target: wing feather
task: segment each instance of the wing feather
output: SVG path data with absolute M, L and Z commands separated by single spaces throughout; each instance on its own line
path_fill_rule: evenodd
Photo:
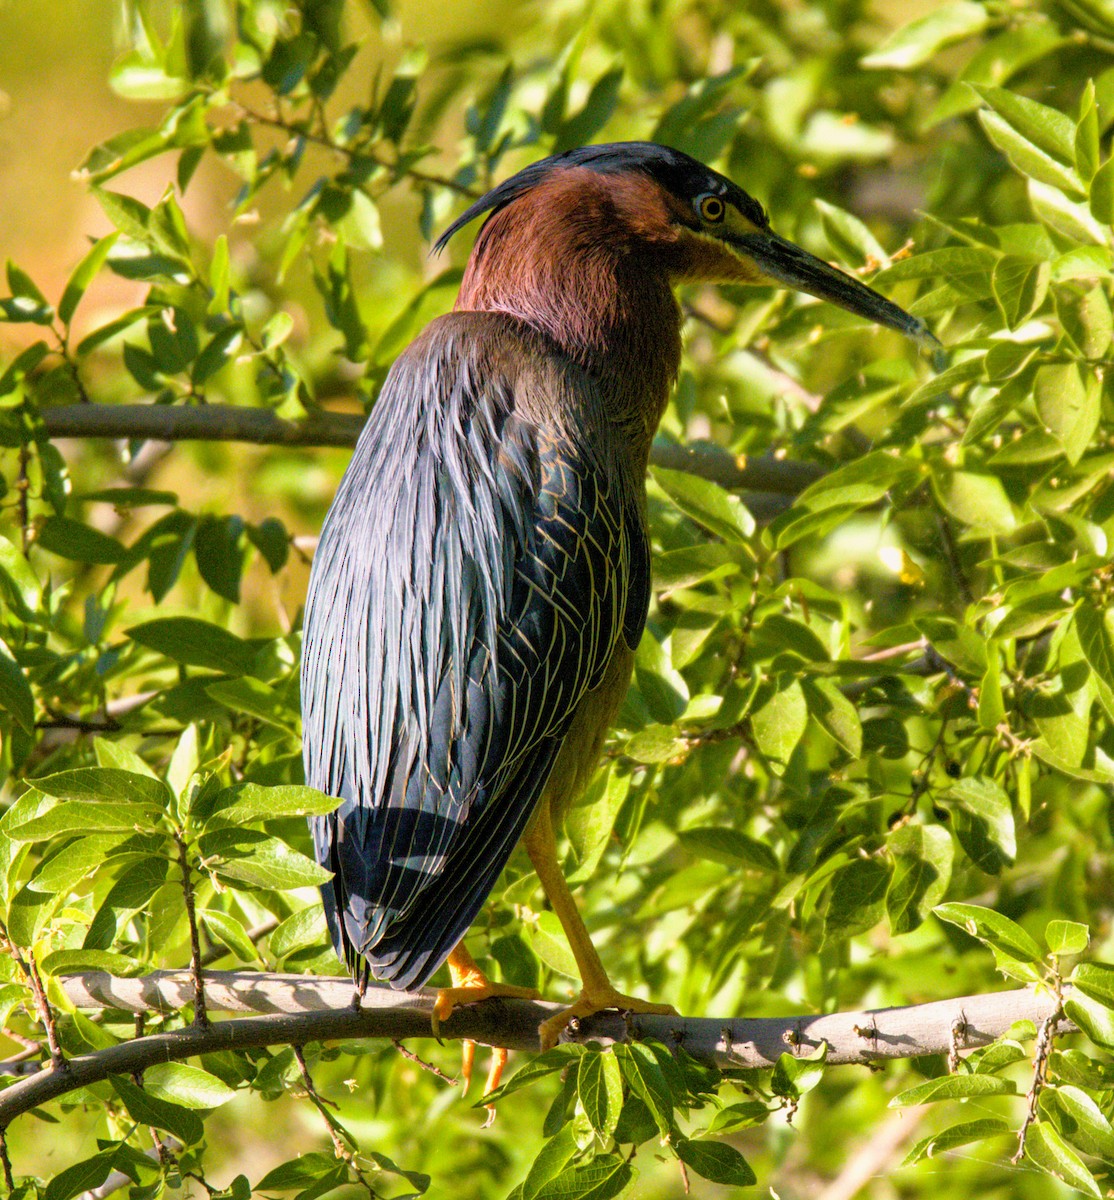
M 619 639 L 635 644 L 645 617 L 649 567 L 638 492 L 606 459 L 608 427 L 594 383 L 518 323 L 499 314 L 468 313 L 440 319 L 397 361 L 386 382 L 329 514 L 315 558 L 306 609 L 303 660 L 304 755 L 308 783 L 343 799 L 337 813 L 312 821 L 317 858 L 335 877 L 323 890 L 334 945 L 353 969 L 407 988 L 426 981 L 470 925 L 528 823 L 581 698 L 600 683 Z

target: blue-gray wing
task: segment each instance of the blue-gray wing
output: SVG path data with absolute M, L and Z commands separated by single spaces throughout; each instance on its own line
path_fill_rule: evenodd
M 574 712 L 586 691 L 598 686 L 619 639 L 637 644 L 648 602 L 649 564 L 637 490 L 599 454 L 607 424 L 594 383 L 512 319 L 491 313 L 460 313 L 435 321 L 393 366 L 335 499 L 315 556 L 306 608 L 302 684 L 306 777 L 311 785 L 343 799 L 335 814 L 312 821 L 317 858 L 335 877 L 322 891 L 335 947 L 353 970 L 408 988 L 426 982 L 470 925 L 519 839 L 537 803 Z

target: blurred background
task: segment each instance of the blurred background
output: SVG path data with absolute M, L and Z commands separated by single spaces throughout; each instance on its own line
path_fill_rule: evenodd
M 986 139 L 968 81 L 1017 85 L 1026 95 L 1073 115 L 1087 80 L 1114 114 L 1114 37 L 1075 17 L 1103 0 L 992 4 L 846 0 L 534 0 L 399 0 L 385 19 L 365 0 L 322 4 L 339 11 L 356 56 L 304 147 L 244 198 L 270 152 L 290 154 L 289 122 L 307 112 L 253 81 L 232 84 L 235 101 L 205 114 L 211 125 L 230 132 L 250 109 L 250 146 L 208 148 L 186 188 L 176 187 L 177 148 L 104 180 L 150 207 L 175 190 L 198 271 L 187 299 L 203 317 L 216 246 L 226 237 L 237 311 L 254 334 L 285 312 L 290 385 L 271 395 L 259 363 L 230 358 L 197 395 L 187 366 L 154 375 L 114 341 L 80 355 L 83 377 L 98 403 L 209 402 L 362 413 L 395 355 L 431 317 L 451 306 L 472 230 L 436 259 L 428 245 L 471 195 L 551 149 L 598 140 L 656 137 L 718 165 L 766 205 L 779 232 L 868 277 L 894 255 L 972 241 L 983 284 L 1004 260 L 994 294 L 944 271 L 890 275 L 882 288 L 975 356 L 1002 338 L 1002 383 L 1031 351 L 1020 330 L 1037 310 L 1058 339 L 1055 307 L 1090 270 L 1109 273 L 1108 233 L 1079 200 L 1043 194 Z M 940 833 L 922 777 L 943 792 L 957 773 L 999 763 L 984 731 L 955 735 L 969 707 L 948 678 L 872 695 L 859 764 L 802 713 L 795 786 L 715 736 L 686 757 L 635 759 L 631 746 L 642 729 L 667 727 L 696 746 L 733 654 L 755 653 L 755 679 L 781 651 L 777 622 L 803 624 L 826 669 L 874 636 L 884 648 L 917 642 L 927 612 L 966 649 L 1000 579 L 983 570 L 991 529 L 979 494 L 963 508 L 941 488 L 892 517 L 888 499 L 765 555 L 759 584 L 748 547 L 735 546 L 703 576 L 683 556 L 721 550 L 655 485 L 649 503 L 659 565 L 675 551 L 683 565 L 658 608 L 607 769 L 626 786 L 602 868 L 582 886 L 612 966 L 687 1011 L 765 1013 L 903 1002 L 1000 986 L 987 953 L 918 914 L 887 923 L 876 895 L 839 913 L 818 845 L 842 871 L 878 863 L 913 811 Z M 27 659 L 42 710 L 100 714 L 102 703 L 151 689 L 160 695 L 119 734 L 162 769 L 180 727 L 196 720 L 212 730 L 213 756 L 232 746 L 248 779 L 297 780 L 297 631 L 313 543 L 350 451 L 212 442 L 153 443 L 59 441 L 67 487 L 79 495 L 122 484 L 174 493 L 157 520 L 281 522 L 277 567 L 235 531 L 216 577 L 184 540 L 171 571 L 144 542 L 154 507 L 75 498 L 65 512 L 138 553 L 117 580 L 111 560 L 33 545 L 36 568 L 56 582 L 60 618 L 47 614 L 52 649 L 79 664 L 69 676 L 45 664 L 33 629 Z M 676 443 L 714 437 L 733 459 L 770 453 L 834 469 L 881 445 L 949 481 L 965 454 L 1013 519 L 1040 485 L 1029 463 L 986 467 L 1001 444 L 960 445 L 973 410 L 985 416 L 989 386 L 948 406 L 904 405 L 928 367 L 899 336 L 867 329 L 829 307 L 763 290 L 686 288 L 686 363 L 662 433 Z M 89 0 L 0 0 L 0 249 L 54 302 L 91 241 L 113 228 L 88 184 L 125 131 L 158 126 L 171 104 L 164 79 L 127 64 L 143 41 L 138 9 L 165 35 L 180 5 Z M 887 1111 L 899 1079 L 917 1079 L 921 1064 L 877 1075 L 834 1072 L 794 1118 L 736 1135 L 763 1182 L 785 1200 L 958 1195 L 1033 1200 L 1068 1193 L 1046 1175 L 1007 1165 L 1003 1142 L 899 1170 L 925 1114 Z M 516 1094 L 489 1132 L 467 1102 L 387 1045 L 324 1053 L 316 1076 L 361 1142 L 436 1178 L 430 1196 L 504 1197 L 537 1155 L 552 1090 Z M 1032 809 L 1067 814 L 1036 821 L 1014 878 L 990 852 L 982 874 L 956 851 L 956 895 L 1005 899 L 1014 915 L 1100 914 L 1109 908 L 1108 876 L 1090 861 L 1110 835 L 1096 783 L 1048 769 Z M 332 1151 L 281 1050 L 209 1126 L 209 1169 L 223 1184 L 242 1172 L 253 1182 L 303 1148 Z M 282 721 L 265 729 L 186 685 L 190 662 L 126 640 L 145 619 L 194 616 L 273 645 L 265 676 Z M 375 153 L 431 150 L 372 180 L 373 205 L 300 219 L 319 199 L 315 180 L 340 178 L 345 157 L 319 142 L 343 128 L 342 114 L 416 78 L 417 100 L 404 136 L 373 144 Z M 568 986 L 531 924 L 529 872 L 512 866 L 475 937 L 505 978 L 525 969 L 557 995 Z M 22 1116 L 9 1137 L 19 1171 L 46 1175 L 95 1152 L 104 1125 L 93 1103 L 53 1123 Z M 101 270 L 76 311 L 74 342 L 144 302 L 152 281 Z M 184 927 L 148 911 L 121 925 L 120 939 L 146 966 L 186 962 Z M 784 874 L 693 852 L 677 838 L 699 822 L 747 830 Z M 204 902 L 246 928 L 290 914 L 290 896 L 211 889 Z M 88 762 L 88 744 L 50 728 L 12 771 Z M 676 1161 L 651 1150 L 639 1156 L 638 1200 L 673 1200 L 681 1191 Z M 1061 520 L 1056 555 L 1095 554 L 1109 498 L 1085 521 Z M 255 965 L 334 973 L 340 968 L 320 937 L 283 959 L 265 945 Z M 363 342 L 328 283 L 342 241 Z M 0 322 L 0 367 L 43 334 L 41 326 Z M 1085 253 L 1054 302 L 1044 261 L 1079 244 Z M 44 452 L 34 520 L 57 522 L 61 509 Z M 43 405 L 78 401 L 62 368 L 35 379 Z M 110 881 L 91 880 L 73 902 L 76 927 L 101 903 Z M 157 316 L 128 330 L 127 344 L 143 351 L 163 334 Z M 1043 573 L 1043 561 L 1021 556 L 1045 529 L 1027 533 L 1009 570 Z M 1104 733 L 1082 716 L 1078 767 Z M 287 4 L 255 0 L 253 14 L 281 23 Z M 456 1070 L 456 1048 L 422 1047 L 446 1071 Z M 986 588 L 977 614 L 959 567 Z M 939 14 L 903 42 L 893 31 Z M 294 908 L 317 905 L 314 891 L 300 888 Z M 1017 428 L 1040 432 L 1030 404 Z M 967 695 L 987 667 L 975 654 Z M 283 835 L 306 848 L 302 822 Z M 195 0 L 214 15 L 234 6 Z M 697 1180 L 696 1196 L 724 1194 Z M 383 1194 L 407 1191 L 392 1175 Z

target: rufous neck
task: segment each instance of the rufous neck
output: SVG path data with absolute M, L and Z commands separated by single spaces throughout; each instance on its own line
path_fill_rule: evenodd
M 601 382 L 620 410 L 615 417 L 638 419 L 653 434 L 679 367 L 681 348 L 681 314 L 670 285 L 668 271 L 632 237 L 607 233 L 610 214 L 580 192 L 570 197 L 555 188 L 527 205 L 520 201 L 493 215 L 482 229 L 467 266 L 456 305 L 457 310 L 494 311 L 510 314 L 546 334 L 562 351 Z

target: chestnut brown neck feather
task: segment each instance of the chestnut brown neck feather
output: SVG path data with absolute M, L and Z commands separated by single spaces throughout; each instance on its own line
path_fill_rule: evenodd
M 676 242 L 654 183 L 637 177 L 600 175 L 586 168 L 564 169 L 492 216 L 483 227 L 467 266 L 456 305 L 457 310 L 508 312 L 545 333 L 571 358 L 602 382 L 605 394 L 618 405 L 614 419 L 643 427 L 648 442 L 659 420 L 678 369 L 681 350 L 681 314 L 670 285 L 670 256 Z

